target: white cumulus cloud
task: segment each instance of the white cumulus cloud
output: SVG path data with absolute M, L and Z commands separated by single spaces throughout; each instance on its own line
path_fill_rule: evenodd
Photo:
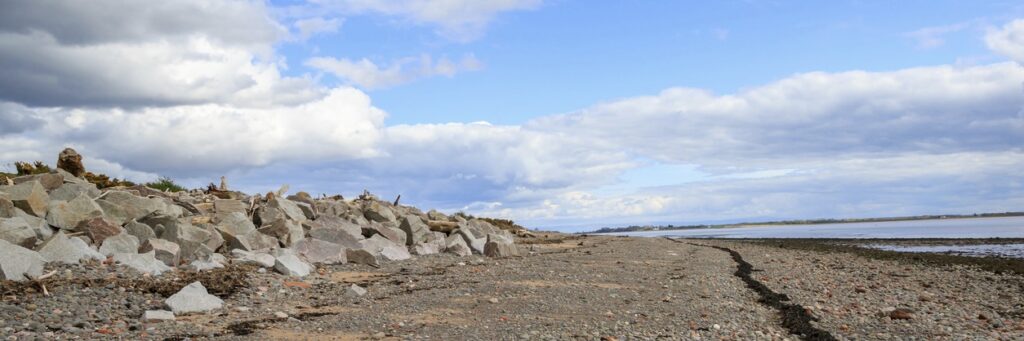
M 350 83 L 365 89 L 375 89 L 386 88 L 408 83 L 420 79 L 438 76 L 451 77 L 458 73 L 482 69 L 482 63 L 472 55 L 467 55 L 455 62 L 445 57 L 436 60 L 427 54 L 416 57 L 403 58 L 392 62 L 386 66 L 381 66 L 367 59 L 353 60 L 345 58 L 315 57 L 306 61 L 306 65 L 329 73 Z

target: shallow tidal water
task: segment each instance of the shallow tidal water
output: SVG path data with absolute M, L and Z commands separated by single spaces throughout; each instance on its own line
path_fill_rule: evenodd
M 930 238 L 1024 238 L 1024 217 L 1000 217 L 992 218 L 942 219 L 906 221 L 795 225 L 764 225 L 735 227 L 614 233 L 608 234 L 644 237 L 713 238 L 817 238 L 840 239 L 907 239 Z

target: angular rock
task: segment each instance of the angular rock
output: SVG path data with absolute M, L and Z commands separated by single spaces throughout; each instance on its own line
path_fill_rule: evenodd
M 430 233 L 429 227 L 417 216 L 413 216 L 409 215 L 402 218 L 399 228 L 406 234 L 406 245 L 414 245 L 422 243 L 426 241 L 426 238 Z
M 382 237 L 400 245 L 407 245 L 406 237 L 406 233 L 396 227 L 389 226 L 388 224 L 376 223 L 372 223 L 371 225 L 365 228 L 370 231 L 370 235 L 379 235 Z
M 156 238 L 156 235 L 152 228 L 148 225 L 132 220 L 127 222 L 124 226 L 124 230 L 129 234 L 136 237 L 140 242 L 140 243 L 152 238 Z
M 296 253 L 311 263 L 332 264 L 342 264 L 347 262 L 346 253 L 346 249 L 341 245 L 317 239 L 308 238 L 297 243 L 293 248 Z
M 455 254 L 462 257 L 468 256 L 472 254 L 472 249 L 466 244 L 465 240 L 462 236 L 455 234 L 447 237 L 446 240 L 446 252 Z
M 426 237 L 424 242 L 417 244 L 412 247 L 412 253 L 416 255 L 425 255 L 441 253 L 445 251 L 447 247 L 447 243 L 443 233 L 433 232 Z
M 462 228 L 459 228 L 452 232 L 452 235 L 457 235 L 463 238 L 467 246 L 475 253 L 479 254 L 483 254 L 486 242 L 486 238 L 476 238 L 473 234 Z
M 36 230 L 30 226 L 28 222 L 23 217 L 14 217 L 12 218 L 0 218 L 0 239 L 26 248 L 33 248 L 39 239 Z
M 370 201 L 365 201 L 363 205 L 363 214 L 367 220 L 379 222 L 389 222 L 397 220 L 394 213 L 387 207 L 376 201 L 372 200 Z
M 208 293 L 206 289 L 198 280 L 184 287 L 178 292 L 167 299 L 165 303 L 171 310 L 176 315 L 205 312 L 221 308 L 223 305 L 223 300 Z
M 395 261 L 410 259 L 411 255 L 408 251 L 406 247 L 395 243 L 379 235 L 375 235 L 370 238 L 360 241 L 362 248 L 378 255 L 382 260 Z
M 229 250 L 233 250 L 237 249 L 249 251 L 274 248 L 279 245 L 278 240 L 275 238 L 256 231 L 253 231 L 249 233 L 240 235 L 224 235 L 226 247 Z
M 15 216 L 15 207 L 9 197 L 9 195 L 4 192 L 0 192 L 0 218 L 11 218 Z
M 142 319 L 145 322 L 156 322 L 171 321 L 175 321 L 175 316 L 173 312 L 164 310 L 148 310 L 144 312 Z
M 380 260 L 379 254 L 365 249 L 360 248 L 358 249 L 346 249 L 346 257 L 348 262 L 358 264 L 362 264 L 369 265 L 375 267 L 379 267 L 381 259 Z
M 442 213 L 435 210 L 430 210 L 427 214 L 429 220 L 448 221 L 448 217 Z
M 103 240 L 109 237 L 122 233 L 123 229 L 118 225 L 102 217 L 97 217 L 81 221 L 74 229 L 75 231 L 84 232 L 94 243 L 98 245 L 102 244 Z
M 141 273 L 147 273 L 156 276 L 173 269 L 154 257 L 156 252 L 151 251 L 142 254 L 132 253 L 120 253 L 114 254 L 112 258 L 115 262 L 133 269 Z
M 62 175 L 64 179 L 65 185 L 70 184 L 91 184 L 83 177 L 77 177 L 63 169 L 57 168 L 55 173 Z M 66 199 L 67 201 L 71 199 Z M 60 200 L 66 200 L 62 199 Z
M 485 243 L 484 255 L 491 257 L 506 257 L 519 256 L 519 251 L 515 244 L 507 238 L 496 234 L 492 234 L 488 236 L 486 244 Z
M 37 174 L 21 176 L 14 178 L 13 180 L 15 184 L 19 184 L 32 181 L 39 181 L 45 190 L 50 191 L 61 187 L 64 183 L 64 176 L 57 173 L 47 173 L 45 174 Z
M 103 261 L 106 257 L 92 248 L 84 241 L 78 238 L 70 238 L 61 231 L 59 231 L 41 245 L 39 249 L 39 254 L 48 262 L 58 262 L 68 264 L 78 264 L 83 260 L 94 260 Z
M 278 272 L 285 275 L 290 276 L 303 277 L 309 275 L 313 268 L 311 265 L 302 260 L 294 254 L 290 253 L 284 253 L 275 258 L 274 269 Z
M 298 222 L 306 220 L 306 216 L 296 203 L 287 199 L 280 197 L 276 197 L 268 201 L 266 208 L 277 209 L 284 213 L 285 218 L 291 220 Z M 263 224 L 267 224 L 269 221 L 263 221 Z
M 283 246 L 290 247 L 305 238 L 305 232 L 301 225 L 293 220 L 282 219 L 276 221 L 269 225 L 266 225 L 258 229 L 259 232 L 276 238 L 280 241 Z
M 180 248 L 180 258 L 184 260 L 192 260 L 204 254 L 200 253 L 196 253 L 205 247 L 211 236 L 211 233 L 201 228 L 192 225 L 186 222 L 180 222 L 165 227 L 164 231 L 160 234 L 160 238 L 176 243 Z
M 73 149 L 71 148 L 66 148 L 59 154 L 56 167 L 69 173 L 75 177 L 80 177 L 84 175 L 85 169 L 82 163 L 82 156 Z
M 14 206 L 21 209 L 27 213 L 37 217 L 45 217 L 50 199 L 44 187 L 37 181 L 32 181 L 10 186 L 0 186 L 0 191 L 5 192 Z
M 120 213 L 124 215 L 124 221 L 135 220 L 149 224 L 142 218 L 155 214 L 173 217 L 181 216 L 181 209 L 177 208 L 168 207 L 168 203 L 161 198 L 150 198 L 138 196 L 126 191 L 107 191 L 96 201 L 106 209 L 111 206 L 118 206 Z M 171 204 L 170 206 L 178 207 Z
M 93 199 L 97 198 L 101 193 L 95 184 L 89 183 L 66 183 L 62 186 L 49 192 L 49 200 L 55 200 L 70 201 L 82 194 L 84 194 Z
M 306 218 L 311 220 L 317 218 L 317 214 L 314 206 L 303 202 L 294 202 L 299 207 L 303 214 Z
M 208 257 L 205 259 L 198 259 L 191 262 L 186 268 L 189 270 L 200 272 L 201 271 L 207 271 L 219 268 L 223 268 L 224 264 L 211 259 Z
M 220 233 L 225 240 L 231 236 L 248 234 L 248 233 L 256 231 L 256 227 L 248 217 L 244 213 L 238 212 L 229 212 L 231 213 L 218 214 L 216 221 L 215 229 Z
M 234 263 L 243 264 L 254 264 L 262 267 L 269 268 L 274 266 L 276 261 L 275 257 L 264 253 L 252 252 L 239 249 L 235 249 L 230 252 Z
M 218 215 L 224 215 L 234 213 L 240 213 L 244 216 L 247 212 L 248 205 L 239 200 L 227 199 L 215 199 L 213 203 L 215 213 Z
M 48 224 L 55 227 L 66 230 L 72 230 L 76 227 L 83 221 L 94 218 L 101 217 L 104 215 L 104 211 L 94 200 L 84 193 L 80 193 L 79 195 L 70 201 L 51 201 L 48 211 L 45 217 Z
M 52 228 L 46 223 L 45 219 L 31 215 L 15 207 L 15 218 L 21 218 L 27 222 L 29 226 L 36 232 L 36 235 L 39 240 L 44 240 L 49 238 L 54 232 Z
M 309 230 L 309 238 L 319 240 L 336 244 L 346 248 L 357 248 L 361 247 L 358 241 L 365 239 L 360 235 L 353 235 L 348 231 L 336 228 L 320 227 Z
M 173 242 L 163 239 L 153 238 L 142 243 L 138 251 L 142 253 L 154 252 L 155 258 L 167 265 L 173 267 L 178 265 L 180 260 L 180 254 L 181 250 L 179 245 Z
M 0 239 L 0 279 L 5 280 L 20 281 L 35 278 L 41 276 L 46 261 L 41 255 L 36 252 L 8 242 Z
M 140 243 L 138 238 L 126 232 L 122 232 L 122 233 L 105 239 L 99 249 L 100 253 L 107 256 L 110 256 L 116 253 L 137 253 L 140 247 Z
M 347 296 L 354 297 L 360 297 L 366 294 L 367 290 L 364 288 L 355 284 L 353 284 L 347 288 L 345 293 Z

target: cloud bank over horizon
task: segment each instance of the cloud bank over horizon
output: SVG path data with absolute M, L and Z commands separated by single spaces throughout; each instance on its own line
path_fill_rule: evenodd
M 364 188 L 422 206 L 514 219 L 530 226 L 578 228 L 653 222 L 689 222 L 830 217 L 852 217 L 1021 210 L 1024 203 L 1024 99 L 1024 20 L 1011 20 L 976 38 L 1004 60 L 974 65 L 932 65 L 881 71 L 802 72 L 725 94 L 698 87 L 670 87 L 653 94 L 608 100 L 564 113 L 549 113 L 514 125 L 468 122 L 389 123 L 389 113 L 374 104 L 375 89 L 390 88 L 437 76 L 457 80 L 463 72 L 488 73 L 490 62 L 469 52 L 454 60 L 429 54 L 383 62 L 335 55 L 311 55 L 302 60 L 287 59 L 281 51 L 324 34 L 343 34 L 351 17 L 382 16 L 427 29 L 456 45 L 484 38 L 489 24 L 504 12 L 543 9 L 540 1 L 456 2 L 359 1 L 314 1 L 305 7 L 279 7 L 253 1 L 189 2 L 133 9 L 118 1 L 87 3 L 39 1 L 7 2 L 0 10 L 0 165 L 22 160 L 51 161 L 67 145 L 84 154 L 86 167 L 118 177 L 147 181 L 163 174 L 197 187 L 226 174 L 234 187 L 248 191 L 268 191 L 288 182 L 293 190 L 353 194 Z M 665 170 L 666 175 L 640 181 L 644 170 Z M 674 176 L 676 167 L 692 168 L 693 174 Z M 313 73 L 295 73 L 295 65 L 311 66 Z

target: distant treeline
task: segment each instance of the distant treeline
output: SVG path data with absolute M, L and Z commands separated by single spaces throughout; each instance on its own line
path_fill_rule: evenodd
M 879 222 L 945 219 L 1001 217 L 1024 216 L 1024 212 L 1003 212 L 1001 213 L 979 213 L 967 215 L 928 215 L 897 217 L 881 217 L 877 218 L 823 219 L 792 220 L 759 222 L 749 222 L 730 224 L 671 225 L 635 225 L 623 227 L 605 227 L 589 232 L 581 232 L 584 233 L 605 233 L 650 231 L 673 230 L 708 228 L 718 228 L 757 225 L 794 225 L 817 224 L 844 223 Z

